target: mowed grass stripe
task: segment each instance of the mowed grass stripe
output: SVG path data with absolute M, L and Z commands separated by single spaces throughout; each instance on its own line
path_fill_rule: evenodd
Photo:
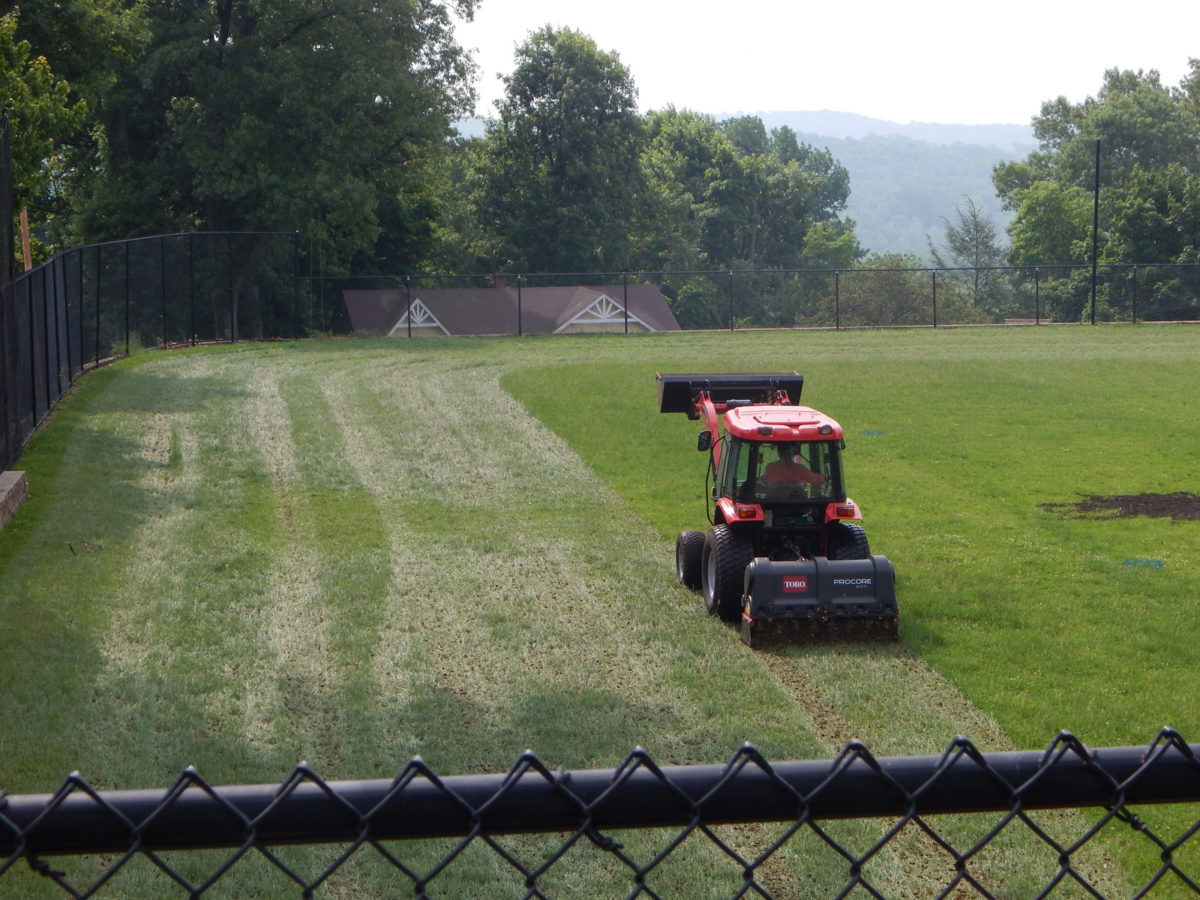
M 453 357 L 435 369 L 425 358 L 405 366 L 403 353 L 366 361 L 363 371 L 346 370 L 328 382 L 339 399 L 336 413 L 362 481 L 385 493 L 394 519 L 396 605 L 388 620 L 405 620 L 411 629 L 410 679 L 422 684 L 403 729 L 419 742 L 414 750 L 454 768 L 497 768 L 497 741 L 509 763 L 514 751 L 527 746 L 570 765 L 609 764 L 636 744 L 676 744 L 688 759 L 696 742 L 711 747 L 709 716 L 689 717 L 688 686 L 697 676 L 694 664 L 678 667 L 687 677 L 672 678 L 675 654 L 664 640 L 661 620 L 673 591 L 657 577 L 664 561 L 662 545 L 564 444 L 497 387 L 498 371 L 462 370 Z M 715 751 L 721 758 L 749 734 L 750 723 L 742 718 L 740 733 Z M 790 744 L 806 730 L 789 722 Z M 383 657 L 379 662 L 383 678 L 396 678 Z M 621 588 L 632 573 L 638 579 L 636 589 Z
M 449 342 L 430 349 L 400 342 L 224 348 L 131 361 L 101 375 L 103 418 L 67 418 L 78 470 L 57 482 L 85 494 L 95 521 L 81 531 L 115 553 L 79 555 L 98 588 L 77 611 L 60 602 L 44 604 L 51 614 L 73 613 L 84 660 L 110 615 L 127 608 L 128 627 L 156 618 L 147 638 L 165 644 L 163 670 L 138 673 L 131 654 L 116 690 L 86 688 L 88 663 L 61 681 L 51 731 L 1 739 L 34 767 L 19 776 L 39 790 L 61 778 L 31 747 L 65 737 L 56 757 L 76 767 L 106 741 L 114 758 L 81 767 L 113 787 L 161 784 L 190 761 L 217 781 L 275 780 L 300 757 L 316 761 L 327 777 L 372 777 L 421 752 L 440 772 L 500 771 L 527 745 L 553 764 L 611 766 L 630 747 L 641 742 L 662 762 L 720 762 L 747 739 L 773 759 L 824 757 L 844 733 L 916 752 L 937 752 L 956 731 L 975 733 L 981 721 L 943 680 L 896 654 L 832 659 L 753 653 L 673 581 L 670 540 L 650 525 L 642 505 L 621 498 L 554 435 L 497 386 L 500 374 L 555 357 L 577 363 L 582 351 L 639 355 L 649 373 L 663 361 L 662 342 L 567 341 L 558 342 Z M 813 861 L 806 850 L 782 855 L 770 873 L 782 886 L 806 884 L 800 871 L 835 880 L 844 863 Z M 315 620 L 326 682 L 316 691 L 311 658 L 284 663 L 279 628 L 296 625 L 289 639 L 300 652 Z M 5 666 L 26 672 L 63 655 L 53 642 L 35 639 Z M 890 698 L 912 692 L 931 710 L 887 721 Z M 642 442 L 639 425 L 597 418 L 596 406 L 581 404 L 581 414 Z M 998 864 L 1005 885 L 1021 884 L 1030 869 L 1020 860 Z M 286 696 L 310 704 L 269 725 L 265 717 Z M 557 387 L 576 401 L 588 389 L 564 366 Z M 56 540 L 47 527 L 22 535 L 15 540 L 44 550 Z M 771 827 L 735 831 L 739 846 L 758 846 Z M 880 825 L 849 826 L 868 847 Z M 4 610 L 25 610 L 29 605 L 9 592 Z M 636 472 L 647 484 L 656 478 L 653 464 Z M 172 604 L 189 604 L 176 629 Z M 350 558 L 372 570 L 357 574 L 343 564 Z M 334 527 L 350 515 L 366 528 Z M 279 673 L 291 673 L 304 690 L 291 689 Z M 94 451 L 107 455 L 107 470 L 94 465 Z M 128 740 L 113 734 L 125 726 L 138 729 Z M 117 569 L 100 562 L 127 556 Z M 908 894 L 923 895 L 919 878 Z
M 565 539 L 542 544 L 534 519 L 519 516 L 552 482 L 569 501 L 571 480 L 592 481 L 592 474 L 555 448 L 556 465 L 541 458 L 540 448 L 558 444 L 527 421 L 496 422 L 478 410 L 509 408 L 475 372 L 468 383 L 448 377 L 436 403 L 439 416 L 434 434 L 439 446 L 426 457 L 418 447 L 407 447 L 406 458 L 415 471 L 456 460 L 449 477 L 420 479 L 405 488 L 438 513 L 440 526 L 453 533 L 456 508 L 468 507 L 460 531 L 479 533 L 474 542 L 457 548 L 445 533 L 429 533 L 431 574 L 449 594 L 449 605 L 435 583 L 428 594 L 426 612 L 443 625 L 421 633 L 437 683 L 450 688 L 436 706 L 458 734 L 470 736 L 480 721 L 489 733 L 506 733 L 504 717 L 527 710 L 531 716 L 517 735 L 537 736 L 539 752 L 578 765 L 601 765 L 608 733 L 621 734 L 629 724 L 613 714 L 633 696 L 660 695 L 658 706 L 636 714 L 654 729 L 683 730 L 682 704 L 663 695 L 667 684 L 653 667 L 640 685 L 633 676 L 643 660 L 640 643 L 622 645 L 596 627 L 614 620 L 587 603 L 591 590 L 573 596 L 564 591 L 581 573 L 545 562 L 572 558 Z M 756 657 L 731 640 L 713 662 L 714 669 L 729 671 L 740 654 L 751 669 L 717 694 L 727 702 L 714 706 L 711 682 L 696 691 L 718 733 L 751 705 L 758 675 L 778 680 L 765 721 L 793 719 L 798 712 L 831 755 L 844 743 L 826 731 L 821 709 L 846 709 L 859 722 L 896 722 L 888 716 L 889 705 L 924 711 L 900 729 L 877 727 L 872 735 L 847 730 L 847 737 L 889 735 L 882 752 L 940 752 L 949 733 L 985 731 L 993 746 L 1009 746 L 993 722 L 972 708 L 954 688 L 904 651 L 834 653 L 816 662 L 785 655 L 763 670 Z M 642 594 L 629 588 L 633 570 L 648 579 L 643 589 L 657 595 L 679 594 L 664 577 L 671 564 L 651 534 L 639 527 L 628 542 L 609 532 L 604 523 L 629 520 L 632 514 L 601 484 L 589 490 L 601 499 L 584 509 L 583 538 L 606 548 L 607 558 L 636 559 L 645 566 L 627 566 L 602 595 Z M 870 877 L 880 884 L 907 885 L 914 896 L 944 886 L 954 875 L 952 861 L 913 826 L 871 864 Z M 992 884 L 1048 882 L 1054 870 L 1029 874 L 1028 841 L 998 840 L 996 857 L 976 868 Z M 800 844 L 774 861 L 764 877 L 782 897 L 809 881 L 795 878 L 800 869 L 837 880 L 838 864 L 812 864 L 818 849 Z M 677 640 L 682 629 L 670 614 L 626 623 L 654 648 L 653 660 L 673 656 L 666 634 Z M 422 410 L 402 403 L 391 409 L 376 393 L 371 413 L 346 432 L 362 435 L 376 423 L 408 422 L 421 419 Z M 849 845 L 865 848 L 885 834 L 892 822 L 844 824 L 840 832 Z M 767 828 L 732 830 L 726 837 L 742 848 L 762 847 Z M 570 534 L 574 517 L 560 505 L 552 513 L 555 535 Z M 696 676 L 695 658 L 674 673 L 685 688 Z M 386 444 L 404 443 L 394 431 L 379 424 Z M 668 747 L 674 759 L 696 749 L 684 744 Z M 537 724 L 558 715 L 559 734 Z M 507 466 L 496 463 L 515 447 L 522 450 Z M 587 757 L 578 758 L 580 736 L 588 733 Z M 527 480 L 535 472 L 543 486 L 530 493 Z M 351 454 L 364 461 L 381 458 L 379 451 Z M 586 642 L 571 641 L 571 631 L 588 633 Z M 560 587 L 546 595 L 537 586 L 546 582 Z M 769 726 L 759 725 L 759 735 L 769 740 Z M 473 428 L 465 428 L 460 416 L 469 415 Z M 477 607 L 484 610 L 482 623 L 473 618 Z M 962 836 L 962 825 L 949 832 Z
M 247 718 L 262 720 L 253 711 L 257 685 L 273 677 L 275 655 L 265 652 L 262 620 L 274 599 L 270 588 L 275 550 L 281 542 L 270 478 L 241 417 L 229 417 L 225 408 L 230 397 L 245 404 L 247 396 L 242 373 L 225 373 L 206 356 L 168 358 L 155 374 L 171 387 L 161 398 L 163 414 L 140 410 L 110 419 L 113 434 L 152 434 L 164 414 L 171 420 L 161 426 L 175 436 L 174 462 L 168 467 L 150 455 L 141 460 L 143 491 L 159 498 L 153 515 L 143 518 L 121 560 L 125 563 L 112 595 L 88 597 L 90 602 L 115 605 L 111 624 L 100 645 L 106 663 L 97 680 L 92 729 L 115 742 L 112 761 L 122 768 L 97 776 L 124 786 L 154 770 L 160 779 L 180 770 L 180 755 L 200 766 L 220 764 L 234 773 L 254 771 L 251 756 L 264 751 L 264 744 L 242 747 Z
M 673 687 L 661 661 L 670 657 L 610 601 L 616 585 L 606 571 L 596 577 L 611 547 L 597 521 L 629 522 L 610 508 L 621 503 L 556 439 L 499 391 L 494 373 L 420 372 L 398 371 L 394 360 L 345 368 L 326 382 L 341 433 L 347 436 L 346 459 L 359 469 L 358 480 L 384 496 L 396 554 L 388 614 L 413 623 L 408 657 L 393 664 L 407 667 L 409 686 L 397 711 L 396 731 L 441 770 L 494 769 L 495 747 L 531 747 L 545 757 L 576 765 L 609 765 L 646 736 L 673 734 L 687 724 L 687 696 Z M 703 845 L 682 851 L 672 867 L 690 871 L 682 882 L 692 891 L 714 886 L 713 847 Z M 652 536 L 642 533 L 631 546 L 648 574 L 661 566 Z M 760 829 L 748 827 L 730 839 L 744 848 L 768 844 Z M 496 878 L 492 864 L 482 862 L 455 879 Z M 384 684 L 397 677 L 382 654 L 377 663 Z M 649 836 L 629 836 L 631 846 L 655 847 Z M 396 458 L 403 459 L 406 477 L 396 478 Z M 697 732 L 711 729 L 702 719 L 690 725 Z

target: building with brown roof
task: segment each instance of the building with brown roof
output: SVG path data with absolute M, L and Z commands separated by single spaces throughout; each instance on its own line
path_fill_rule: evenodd
M 541 334 L 621 333 L 680 331 L 680 327 L 660 290 L 654 285 L 457 288 L 397 290 L 345 290 L 334 320 L 335 332 L 363 332 L 392 336 L 536 335 Z

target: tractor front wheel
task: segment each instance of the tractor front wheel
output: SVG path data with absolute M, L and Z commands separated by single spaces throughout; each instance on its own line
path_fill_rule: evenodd
M 703 551 L 705 540 L 704 533 L 696 530 L 684 530 L 677 535 L 676 548 L 676 571 L 678 582 L 691 590 L 701 587 L 701 574 Z
M 718 616 L 727 623 L 740 621 L 745 571 L 754 554 L 753 542 L 746 536 L 724 525 L 715 525 L 709 529 L 704 541 L 701 571 L 701 587 L 706 607 L 710 613 Z

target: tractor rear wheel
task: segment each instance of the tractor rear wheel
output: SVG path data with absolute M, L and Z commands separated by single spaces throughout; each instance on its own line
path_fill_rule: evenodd
M 677 535 L 676 548 L 676 571 L 678 582 L 690 589 L 698 589 L 701 585 L 701 576 L 702 560 L 705 537 L 703 532 L 692 530 L 684 530 Z
M 753 542 L 747 536 L 724 525 L 715 525 L 708 530 L 703 547 L 701 574 L 701 587 L 706 607 L 710 613 L 718 616 L 727 623 L 740 621 L 745 570 L 754 556 Z
M 854 523 L 839 522 L 830 525 L 827 534 L 827 558 L 837 560 L 867 559 L 871 556 L 868 539 L 862 526 Z

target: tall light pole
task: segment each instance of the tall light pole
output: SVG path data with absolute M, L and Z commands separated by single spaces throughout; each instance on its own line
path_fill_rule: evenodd
M 1095 325 L 1098 258 L 1098 230 L 1099 208 L 1100 178 L 1100 142 L 1098 138 L 1095 142 L 1095 161 L 1093 219 L 1092 261 L 1090 324 Z

